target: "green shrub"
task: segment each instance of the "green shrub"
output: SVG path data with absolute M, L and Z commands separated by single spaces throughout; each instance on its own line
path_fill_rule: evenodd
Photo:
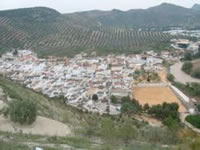
M 176 120 L 179 121 L 179 113 L 178 111 L 179 107 L 177 103 L 168 103 L 164 102 L 161 106 L 160 104 L 152 106 L 149 110 L 148 113 L 154 116 L 158 119 L 159 119 L 163 121 L 169 117 L 171 117 L 171 118 Z
M 198 69 L 193 71 L 192 74 L 193 77 L 196 78 L 200 78 L 200 68 L 198 68 Z
M 27 146 L 13 142 L 8 142 L 0 141 L 0 150 L 30 150 L 32 149 Z
M 19 123 L 23 125 L 24 124 L 31 124 L 36 120 L 37 112 L 36 106 L 33 102 L 29 101 L 21 100 L 22 101 L 18 100 L 14 100 L 16 101 L 12 101 L 9 105 L 8 111 L 8 115 L 9 115 L 11 120 L 14 122 Z
M 173 82 L 174 87 L 175 86 L 185 93 L 186 93 L 186 95 L 193 97 L 199 97 L 200 95 L 200 91 L 199 93 L 200 89 L 200 84 L 198 83 L 187 83 L 187 85 L 185 85 L 181 83 L 177 82 Z
M 188 61 L 192 60 L 193 57 L 191 52 L 186 52 L 184 55 L 184 60 L 187 60 Z
M 193 64 L 190 62 L 185 62 L 182 67 L 182 69 L 185 73 L 190 74 L 192 70 Z
M 191 84 L 187 84 L 187 89 L 190 94 L 194 96 L 200 96 L 200 91 L 199 93 L 200 89 L 200 84 L 198 83 L 189 83 Z
M 167 118 L 163 120 L 163 124 L 167 126 L 169 129 L 174 130 L 178 129 L 180 127 L 179 122 L 175 119 L 174 119 L 170 116 L 168 117 Z
M 142 111 L 142 107 L 137 100 L 133 99 L 130 99 L 130 97 L 123 97 L 121 100 L 121 104 L 122 102 L 121 107 L 121 112 L 124 113 L 137 113 L 141 111 Z
M 95 93 L 92 97 L 93 102 L 94 101 L 97 101 L 98 99 L 98 95 L 96 94 Z
M 175 77 L 171 74 L 168 74 L 167 77 L 168 81 L 173 82 L 174 82 Z
M 198 105 L 196 106 L 199 112 L 200 112 L 200 104 L 196 104 Z
M 145 111 L 149 111 L 150 107 L 148 103 L 146 103 L 143 107 L 144 112 Z
M 195 127 L 200 129 L 200 115 L 190 115 L 186 117 L 186 121 L 193 125 Z
M 118 101 L 118 99 L 114 96 L 112 94 L 111 98 L 111 102 L 114 104 L 116 104 Z

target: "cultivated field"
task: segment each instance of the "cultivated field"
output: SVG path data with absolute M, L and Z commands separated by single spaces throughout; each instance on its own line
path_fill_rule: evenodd
M 39 54 L 44 55 L 55 55 L 59 56 L 68 55 L 73 55 L 82 51 L 96 51 L 100 54 L 115 53 L 131 53 L 146 49 L 157 44 L 161 45 L 166 42 L 175 37 L 168 34 L 160 32 L 142 31 L 133 30 L 127 29 L 113 28 L 103 27 L 95 29 L 92 29 L 88 27 L 71 24 L 66 21 L 59 21 L 51 23 L 46 23 L 30 22 L 23 23 L 6 18 L 0 18 L 0 41 L 2 49 L 9 48 L 24 48 L 29 49 L 38 50 Z
M 161 103 L 166 102 L 170 103 L 175 102 L 179 104 L 179 111 L 182 112 L 186 112 L 186 109 L 177 97 L 172 91 L 169 87 L 134 87 L 133 90 L 133 96 L 143 105 L 147 103 L 150 105 L 163 104 Z

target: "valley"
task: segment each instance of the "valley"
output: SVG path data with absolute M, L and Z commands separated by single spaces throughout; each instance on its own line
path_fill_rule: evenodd
M 200 81 L 192 76 L 199 77 L 200 39 L 200 4 L 195 4 L 190 8 L 168 3 L 163 3 L 156 6 L 140 9 L 132 9 L 124 11 L 118 9 L 81 11 L 72 13 L 62 13 L 51 7 L 33 7 L 8 10 L 0 10 L 0 150 L 199 150 L 200 142 Z

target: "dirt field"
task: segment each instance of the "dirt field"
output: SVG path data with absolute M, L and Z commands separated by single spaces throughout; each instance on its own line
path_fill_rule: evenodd
M 141 115 L 137 115 L 135 116 L 137 120 L 138 119 L 140 121 L 144 121 L 148 122 L 151 126 L 161 127 L 162 126 L 162 122 L 150 116 L 146 116 L 145 114 L 139 114 Z
M 162 82 L 165 83 L 167 83 L 167 71 L 164 69 L 158 73 Z
M 20 126 L 13 123 L 10 120 L 6 119 L 2 116 L 0 116 L 0 131 L 10 132 L 15 133 L 21 133 L 21 132 L 25 134 L 33 134 L 40 135 L 57 136 L 65 136 L 69 134 L 70 134 L 70 130 L 68 126 L 60 122 L 43 117 L 39 116 L 38 116 L 36 121 L 30 126 Z
M 180 101 L 176 96 L 171 90 L 170 88 L 166 87 L 137 87 L 133 88 L 133 96 L 143 105 L 147 103 L 150 105 L 162 104 L 164 102 L 172 103 L 173 102 L 177 102 L 179 105 L 179 111 L 181 112 L 185 112 L 186 110 L 185 108 Z
M 200 59 L 196 60 L 192 62 L 193 64 L 193 70 L 196 70 L 200 68 Z

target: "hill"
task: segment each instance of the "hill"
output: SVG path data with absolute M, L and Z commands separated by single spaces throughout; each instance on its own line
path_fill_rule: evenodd
M 46 150 L 64 150 L 68 149 L 95 150 L 119 150 L 123 149 L 130 150 L 178 150 L 176 149 L 185 150 L 189 150 L 193 148 L 198 149 L 200 141 L 199 134 L 195 133 L 188 129 L 174 124 L 172 128 L 151 126 L 146 122 L 138 120 L 136 114 L 127 114 L 115 116 L 101 115 L 94 113 L 85 112 L 81 111 L 63 103 L 63 99 L 51 99 L 39 93 L 33 91 L 15 82 L 0 76 L 0 88 L 5 92 L 0 101 L 8 102 L 9 99 L 22 100 L 28 100 L 36 103 L 38 108 L 38 115 L 61 122 L 69 127 L 73 134 L 64 137 L 54 136 L 29 134 L 25 134 L 20 131 L 17 133 L 13 133 L 0 131 L 0 141 L 1 149 L 6 150 L 31 150 L 38 146 L 43 148 Z M 39 128 L 41 128 L 47 124 L 42 123 Z M 48 126 L 46 130 L 52 131 Z M 2 125 L 6 123 L 3 120 Z M 23 127 L 27 129 L 27 126 Z
M 0 17 L 11 19 L 11 20 L 19 22 L 25 22 L 23 23 L 30 22 L 51 22 L 56 21 L 55 18 L 61 15 L 60 13 L 55 10 L 49 8 L 43 7 L 37 7 L 33 8 L 27 8 L 11 10 L 1 11 L 0 13 Z
M 134 53 L 146 50 L 159 49 L 157 50 L 168 48 L 168 43 L 171 38 L 175 38 L 170 35 L 162 33 L 161 31 L 170 27 L 189 27 L 198 26 L 200 22 L 200 13 L 192 8 L 190 9 L 170 4 L 165 3 L 158 6 L 147 9 L 138 9 L 126 11 L 122 11 L 115 9 L 111 11 L 102 11 L 96 10 L 84 12 L 80 12 L 69 14 L 61 14 L 55 10 L 49 8 L 43 7 L 28 8 L 4 11 L 0 11 L 0 51 L 2 52 L 14 48 L 29 48 L 38 51 L 42 56 L 49 55 L 56 55 L 61 56 L 68 55 L 72 56 L 82 51 L 96 51 L 100 54 L 117 53 Z
M 192 9 L 195 10 L 196 10 L 200 11 L 200 5 L 198 4 L 194 4 L 196 5 L 193 5 Z
M 67 16 L 71 16 L 74 20 L 77 18 L 82 18 L 82 20 L 88 19 L 94 21 L 96 25 L 100 24 L 102 26 L 111 26 L 120 27 L 141 28 L 148 28 L 146 29 L 153 28 L 175 26 L 184 26 L 184 27 L 188 26 L 188 27 L 197 25 L 200 23 L 200 19 L 196 19 L 200 16 L 200 13 L 198 13 L 193 9 L 199 5 L 196 5 L 190 9 L 175 5 L 166 3 L 162 3 L 164 4 L 146 9 L 135 9 L 127 11 L 122 11 L 114 9 L 111 11 L 96 11 L 80 12 L 72 14 L 66 14 Z

